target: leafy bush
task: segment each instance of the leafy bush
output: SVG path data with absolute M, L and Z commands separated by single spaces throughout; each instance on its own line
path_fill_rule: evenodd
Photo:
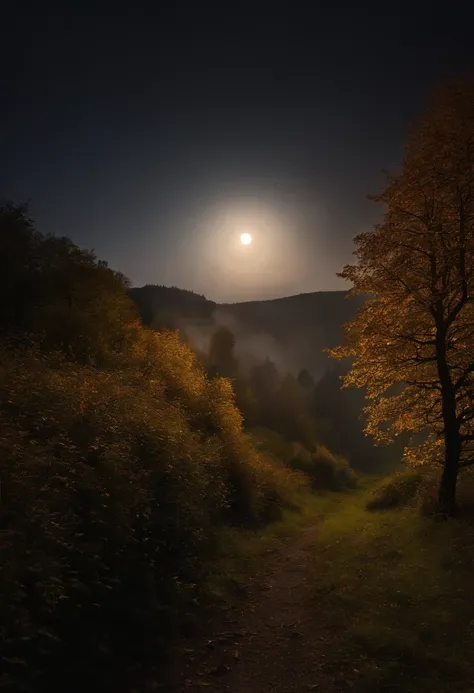
M 318 445 L 315 452 L 311 453 L 301 446 L 297 449 L 296 454 L 290 461 L 290 467 L 303 472 L 308 475 L 311 481 L 312 488 L 316 490 L 327 490 L 338 491 L 348 488 L 354 488 L 357 483 L 357 475 L 344 458 L 333 454 L 324 446 Z
M 305 479 L 257 451 L 242 432 L 240 412 L 234 407 L 231 384 L 226 379 L 207 380 L 191 352 L 174 333 L 142 333 L 127 364 L 114 372 L 68 361 L 63 355 L 49 356 L 32 349 L 23 352 L 0 350 L 0 471 L 2 486 L 0 516 L 1 604 L 3 676 L 0 682 L 11 690 L 62 691 L 66 679 L 70 690 L 81 690 L 93 677 L 101 691 L 107 689 L 114 672 L 120 678 L 128 664 L 151 657 L 191 618 L 191 606 L 203 590 L 221 526 L 229 521 L 253 525 L 276 517 Z
M 422 475 L 416 471 L 408 470 L 410 471 L 400 472 L 389 478 L 384 480 L 374 491 L 366 506 L 367 510 L 378 510 L 387 509 L 404 506 L 414 499 L 422 481 Z
M 274 430 L 262 427 L 256 427 L 249 431 L 252 442 L 256 448 L 274 456 L 285 464 L 289 464 L 295 453 L 295 444 L 290 442 L 284 438 L 281 434 Z

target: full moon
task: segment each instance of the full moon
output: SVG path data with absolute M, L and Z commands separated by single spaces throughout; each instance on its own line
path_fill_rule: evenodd
M 240 240 L 243 245 L 247 245 L 251 244 L 252 240 L 252 236 L 248 233 L 244 233 L 240 235 Z

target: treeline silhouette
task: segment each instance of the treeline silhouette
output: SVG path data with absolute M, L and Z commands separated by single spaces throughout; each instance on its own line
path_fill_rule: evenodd
M 161 329 L 165 327 L 172 329 L 181 328 L 184 320 L 209 320 L 217 304 L 203 296 L 192 291 L 178 288 L 159 285 L 144 285 L 146 286 L 129 288 L 127 293 L 135 302 L 142 320 L 145 325 L 155 329 Z
M 295 506 L 299 494 L 311 486 L 337 488 L 356 482 L 346 463 L 319 444 L 310 403 L 314 384 L 308 373 L 281 377 L 268 359 L 244 376 L 234 355 L 233 333 L 219 329 L 212 340 L 208 355 L 198 357 L 174 330 L 154 331 L 142 326 L 125 277 L 64 237 L 46 236 L 38 232 L 25 207 L 3 202 L 0 206 L 0 267 L 4 285 L 0 297 L 0 482 L 0 556 L 2 688 L 7 691 L 121 690 L 131 686 L 174 638 L 192 623 L 219 549 L 220 529 L 230 525 L 253 528 L 279 517 L 283 508 Z M 269 429 L 274 429 L 277 444 L 270 443 Z

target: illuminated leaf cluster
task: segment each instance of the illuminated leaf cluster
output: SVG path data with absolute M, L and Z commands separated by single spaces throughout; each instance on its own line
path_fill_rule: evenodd
M 414 435 L 405 455 L 413 463 L 444 460 L 448 404 L 453 413 L 451 427 L 462 444 L 460 466 L 471 463 L 473 450 L 474 318 L 473 293 L 474 283 L 474 85 L 464 84 L 453 86 L 439 94 L 416 125 L 408 142 L 403 169 L 400 175 L 389 178 L 386 189 L 375 199 L 386 206 L 383 222 L 372 230 L 355 237 L 357 263 L 345 267 L 341 275 L 352 284 L 354 292 L 368 297 L 355 320 L 346 326 L 346 344 L 332 351 L 334 358 L 351 358 L 352 366 L 344 381 L 344 386 L 365 387 L 367 394 L 367 432 L 383 443 L 406 432 Z

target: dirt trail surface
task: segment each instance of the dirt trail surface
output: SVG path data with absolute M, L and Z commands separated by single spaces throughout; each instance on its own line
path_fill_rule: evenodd
M 185 650 L 180 667 L 180 679 L 169 691 L 225 691 L 229 693 L 277 693 L 315 690 L 327 693 L 352 689 L 358 676 L 349 659 L 342 654 L 339 639 L 345 632 L 344 620 L 336 614 L 324 614 L 323 604 L 317 599 L 312 578 L 316 569 L 321 570 L 324 564 L 324 547 L 317 547 L 318 525 L 306 529 L 295 539 L 278 540 L 267 552 L 268 558 L 261 573 L 252 577 L 246 596 L 215 625 L 214 632 Z

